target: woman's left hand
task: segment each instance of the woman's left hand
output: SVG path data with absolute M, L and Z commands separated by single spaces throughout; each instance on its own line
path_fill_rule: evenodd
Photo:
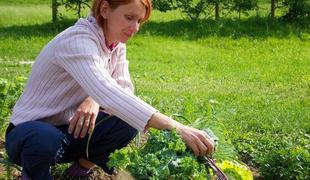
M 99 105 L 90 97 L 88 97 L 82 102 L 76 111 L 75 114 L 71 120 L 69 126 L 68 131 L 70 134 L 74 132 L 74 138 L 84 138 L 88 131 L 89 135 L 94 130 L 95 124 L 96 119 L 99 111 Z
M 178 132 L 181 136 L 183 140 L 192 150 L 196 156 L 203 156 L 208 154 L 212 154 L 214 151 L 215 144 L 214 140 L 210 137 L 209 137 L 207 133 L 198 129 L 193 128 L 188 126 L 186 126 L 180 123 L 179 125 L 178 123 L 177 130 Z
M 146 126 L 146 129 L 150 127 L 152 127 L 158 129 L 166 129 L 171 130 L 175 128 L 180 135 L 181 135 L 182 139 L 193 151 L 196 156 L 202 156 L 213 153 L 215 144 L 214 140 L 210 137 L 208 135 L 206 132 L 190 127 L 182 124 L 159 112 L 153 114 L 151 118 L 148 122 Z

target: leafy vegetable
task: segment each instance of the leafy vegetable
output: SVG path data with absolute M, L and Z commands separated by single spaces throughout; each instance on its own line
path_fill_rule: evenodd
M 126 169 L 130 171 L 137 179 L 184 179 L 182 180 L 191 179 L 207 179 L 207 171 L 204 165 L 198 162 L 196 158 L 189 149 L 187 149 L 181 138 L 175 130 L 171 131 L 165 131 L 151 130 L 148 142 L 141 149 L 129 147 L 124 148 L 120 150 L 116 150 L 110 157 L 110 160 L 108 164 L 109 167 L 113 167 Z

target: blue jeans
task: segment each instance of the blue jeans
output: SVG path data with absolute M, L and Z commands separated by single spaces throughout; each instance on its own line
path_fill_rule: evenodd
M 81 158 L 87 159 L 91 162 L 102 168 L 106 172 L 110 174 L 113 172 L 113 169 L 109 169 L 106 164 L 108 160 L 109 155 L 117 149 L 127 146 L 130 141 L 134 138 L 138 131 L 120 119 L 112 115 L 112 117 L 102 122 L 94 129 L 89 145 L 88 153 L 90 157 L 86 158 L 86 148 L 88 136 L 76 139 L 70 134 L 68 134 L 68 125 L 57 126 L 57 127 L 51 125 L 40 121 L 29 121 L 18 125 L 9 131 L 6 136 L 6 142 L 5 146 L 10 160 L 16 164 L 22 166 L 24 172 L 33 180 L 51 180 L 50 166 L 54 165 L 56 163 L 61 163 L 74 162 Z M 100 112 L 97 117 L 96 124 L 101 120 L 108 115 L 102 112 Z

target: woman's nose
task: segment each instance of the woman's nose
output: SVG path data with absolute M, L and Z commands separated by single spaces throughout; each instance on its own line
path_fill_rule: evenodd
M 131 30 L 135 33 L 139 31 L 139 29 L 140 23 L 137 21 L 136 21 L 132 23 Z

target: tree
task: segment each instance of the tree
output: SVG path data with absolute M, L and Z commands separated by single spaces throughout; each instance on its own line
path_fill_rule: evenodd
M 61 0 L 61 5 L 64 5 L 66 9 L 71 9 L 75 10 L 77 15 L 78 15 L 79 19 L 81 17 L 81 13 L 82 9 L 84 9 L 86 7 L 90 7 L 89 2 L 92 0 Z
M 153 5 L 154 9 L 156 9 L 162 12 L 165 12 L 176 9 L 175 4 L 175 0 L 153 0 L 152 3 L 153 1 Z
M 253 10 L 258 7 L 258 0 L 229 0 L 225 2 L 226 6 L 232 11 L 237 11 L 239 15 L 239 20 L 241 17 L 241 15 L 242 13 L 248 15 L 248 11 Z
M 57 6 L 57 0 L 52 0 L 52 21 L 54 24 L 57 20 L 57 8 L 58 4 Z
M 270 16 L 273 20 L 275 16 L 276 3 L 276 0 L 271 0 L 271 11 Z
M 201 16 L 200 15 L 205 13 L 207 8 L 208 2 L 207 0 L 178 0 L 174 3 L 176 3 L 176 7 L 178 8 L 189 17 L 192 19 L 197 19 Z
M 218 14 L 220 14 L 220 10 L 219 6 L 220 6 L 219 0 L 216 0 L 215 3 L 215 19 L 218 20 L 219 20 L 220 15 Z

